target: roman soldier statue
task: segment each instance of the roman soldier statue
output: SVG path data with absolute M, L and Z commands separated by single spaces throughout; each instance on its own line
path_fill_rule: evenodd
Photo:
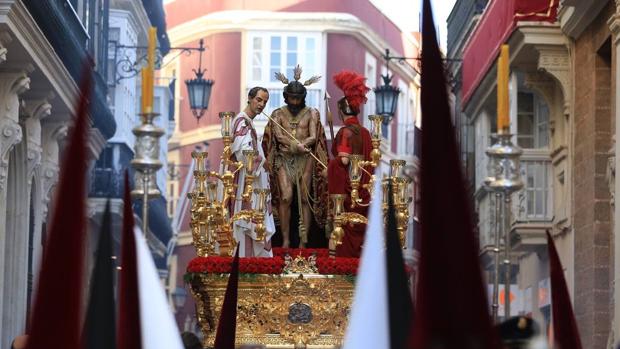
M 345 212 L 355 212 L 367 217 L 370 194 L 367 186 L 370 180 L 368 173 L 372 171 L 370 167 L 362 172 L 359 188 L 359 197 L 362 201 L 352 206 L 351 193 L 352 189 L 349 177 L 349 156 L 354 154 L 362 155 L 364 161 L 370 161 L 372 148 L 370 131 L 362 126 L 358 118 L 363 104 L 367 101 L 366 93 L 370 90 L 365 84 L 365 78 L 356 72 L 348 71 L 342 71 L 333 77 L 335 84 L 343 91 L 344 95 L 337 103 L 339 115 L 344 125 L 337 133 L 331 148 L 333 158 L 328 165 L 328 176 L 329 194 L 344 194 L 345 198 L 343 208 Z M 341 244 L 336 247 L 336 256 L 343 257 L 360 257 L 366 225 L 362 224 L 346 224 L 342 227 L 344 232 Z

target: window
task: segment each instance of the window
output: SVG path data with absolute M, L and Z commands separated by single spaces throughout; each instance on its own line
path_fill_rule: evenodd
M 108 33 L 109 47 L 107 59 L 108 68 L 107 71 L 107 82 L 109 87 L 113 88 L 116 84 L 116 59 L 114 50 L 116 46 L 120 44 L 120 28 L 110 27 Z M 114 92 L 109 92 L 110 96 L 114 96 Z M 114 102 L 110 103 L 113 104 Z
M 371 89 L 367 95 L 368 99 L 364 107 L 363 124 L 368 130 L 372 129 L 372 125 L 367 116 L 374 114 L 376 109 L 376 98 L 375 94 L 372 90 L 377 84 L 376 82 L 377 74 L 376 66 L 377 62 L 374 56 L 368 52 L 366 52 L 365 57 L 365 69 L 366 85 Z
M 521 171 L 523 180 L 525 185 L 523 190 L 520 195 L 519 201 L 519 215 L 523 218 L 530 220 L 542 220 L 551 219 L 551 177 L 551 164 L 550 160 L 533 160 L 526 159 L 521 162 Z
M 300 81 L 302 82 L 314 75 L 323 75 L 321 61 L 322 57 L 319 52 L 322 45 L 322 38 L 320 33 L 279 32 L 254 32 L 248 34 L 247 44 L 249 55 L 247 62 L 247 80 L 246 93 L 243 97 L 242 106 L 245 102 L 245 99 L 250 88 L 259 85 L 269 89 L 270 98 L 264 113 L 268 114 L 284 104 L 282 93 L 284 85 L 274 75 L 279 72 L 284 73 L 289 80 L 293 80 L 293 70 L 298 63 L 304 69 Z M 325 77 L 320 81 L 307 87 L 306 105 L 321 109 L 321 91 L 324 86 Z
M 263 84 L 272 83 L 281 84 L 275 77 L 275 73 L 280 72 L 286 75 L 288 79 L 293 79 L 293 69 L 298 63 L 303 69 L 302 79 L 307 79 L 313 75 L 320 75 L 319 66 L 319 51 L 318 49 L 321 39 L 320 33 L 252 33 L 248 35 L 251 55 L 250 60 L 250 72 L 248 82 L 252 84 Z
M 410 155 L 415 155 L 415 144 L 416 124 L 417 116 L 416 95 L 416 91 L 415 87 L 408 90 L 407 106 L 408 108 L 408 116 L 404 131 L 403 147 L 404 147 L 403 153 Z
M 393 121 L 397 122 L 397 154 L 409 154 L 413 155 L 413 151 L 406 142 L 407 132 L 414 124 L 409 107 L 410 106 L 409 99 L 409 92 L 408 85 L 404 81 L 400 80 L 398 86 L 401 91 L 397 106 L 397 117 Z M 409 149 L 409 152 L 406 150 Z
M 549 121 L 549 110 L 544 100 L 535 93 L 527 91 L 520 91 L 517 95 L 517 141 L 519 146 L 523 148 L 544 148 L 548 147 L 549 143 L 548 125 Z

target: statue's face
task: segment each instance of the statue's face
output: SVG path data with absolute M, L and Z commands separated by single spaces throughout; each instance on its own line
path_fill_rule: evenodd
M 252 117 L 257 115 L 261 113 L 265 107 L 269 99 L 269 95 L 266 91 L 260 90 L 259 90 L 254 98 L 251 98 L 248 103 L 249 103 L 251 112 L 255 115 L 251 115 Z
M 297 115 L 305 106 L 305 99 L 302 97 L 298 96 L 294 96 L 288 95 L 285 100 L 289 110 L 293 115 Z

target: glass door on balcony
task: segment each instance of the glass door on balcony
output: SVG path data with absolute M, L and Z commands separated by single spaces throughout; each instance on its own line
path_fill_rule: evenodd
M 551 189 L 551 163 L 550 159 L 528 159 L 524 156 L 521 163 L 521 173 L 525 185 L 523 190 L 518 195 L 518 204 L 519 202 L 518 216 L 519 220 L 535 220 L 539 221 L 544 220 L 549 220 L 552 218 Z

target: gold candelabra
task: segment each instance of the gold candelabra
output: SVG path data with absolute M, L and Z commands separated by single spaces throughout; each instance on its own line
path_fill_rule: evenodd
M 344 194 L 331 194 L 330 197 L 332 201 L 333 213 L 333 223 L 334 227 L 331 234 L 329 244 L 330 256 L 335 256 L 335 250 L 337 246 L 342 244 L 342 239 L 344 236 L 344 231 L 342 226 L 346 224 L 367 224 L 368 222 L 367 217 L 355 212 L 345 212 L 343 207 L 345 196 Z
M 405 176 L 403 172 L 403 169 L 406 164 L 405 160 L 395 159 L 390 160 L 390 171 L 387 184 L 392 183 L 392 201 L 395 209 L 397 229 L 401 245 L 404 249 L 405 243 L 405 237 L 408 225 L 410 215 L 409 210 L 409 204 L 412 200 L 412 196 L 407 194 L 410 192 L 408 190 L 411 179 Z M 387 185 L 384 189 L 384 212 L 387 216 L 388 201 L 389 193 L 388 195 Z
M 371 190 L 376 177 L 371 173 L 379 164 L 381 157 L 380 145 L 381 143 L 381 124 L 384 117 L 380 115 L 370 115 L 369 118 L 372 122 L 371 137 L 372 150 L 370 156 L 370 161 L 365 161 L 362 155 L 353 154 L 349 156 L 349 176 L 352 189 L 351 196 L 351 206 L 352 208 L 358 205 L 366 206 L 370 203 L 363 203 L 362 199 L 359 195 L 359 188 L 362 172 L 367 173 L 370 177 L 370 181 L 364 188 L 368 190 Z M 366 169 L 371 167 L 371 171 Z
M 349 178 L 351 186 L 351 208 L 358 206 L 368 206 L 370 202 L 364 203 L 362 198 L 359 193 L 362 174 L 364 172 L 370 176 L 370 181 L 362 187 L 370 192 L 372 198 L 372 189 L 376 178 L 373 173 L 375 168 L 379 166 L 381 155 L 380 147 L 381 141 L 381 124 L 384 116 L 379 115 L 370 115 L 369 118 L 372 123 L 371 136 L 372 150 L 370 156 L 370 160 L 364 160 L 363 156 L 358 154 L 353 154 L 348 156 L 349 162 Z M 367 218 L 355 212 L 346 212 L 344 209 L 344 202 L 345 196 L 341 194 L 333 194 L 329 196 L 332 201 L 333 229 L 330 238 L 329 244 L 330 254 L 334 257 L 336 246 L 341 245 L 344 234 L 342 226 L 346 224 L 367 224 Z
M 410 216 L 409 205 L 412 201 L 412 197 L 409 193 L 411 179 L 404 175 L 403 170 L 405 164 L 405 160 L 395 159 L 390 161 L 390 167 L 389 176 L 382 179 L 382 207 L 384 215 L 384 223 L 386 223 L 389 201 L 389 187 L 392 186 L 392 201 L 395 209 L 397 234 L 402 248 L 405 248 L 405 240 Z M 367 224 L 367 218 L 355 212 L 345 212 L 344 209 L 345 194 L 332 194 L 330 197 L 332 201 L 333 215 L 333 229 L 330 238 L 329 244 L 330 254 L 335 257 L 335 248 L 341 244 L 345 233 L 342 227 L 346 224 Z M 350 162 L 349 173 L 352 188 L 351 195 L 352 207 L 355 207 L 355 202 L 360 200 L 358 190 L 360 182 L 362 164 L 368 164 L 369 162 L 362 161 L 361 155 L 349 155 Z M 372 175 L 370 184 L 376 179 Z
M 246 167 L 245 183 L 244 192 L 243 190 L 242 198 L 244 201 L 249 202 L 251 198 L 251 195 L 253 191 L 253 182 L 255 177 L 254 174 L 254 161 L 258 155 L 258 152 L 255 150 L 243 150 L 242 152 L 246 160 L 245 169 Z
M 224 146 L 221 157 L 221 167 L 219 172 L 207 170 L 206 166 L 207 152 L 192 152 L 192 157 L 195 163 L 195 169 L 193 174 L 195 183 L 193 192 L 188 193 L 188 197 L 191 201 L 191 214 L 190 225 L 194 245 L 199 256 L 206 256 L 216 254 L 227 256 L 232 255 L 236 243 L 233 233 L 233 225 L 235 221 L 243 220 L 254 223 L 254 229 L 257 240 L 264 240 L 266 231 L 264 222 L 266 202 L 269 193 L 268 189 L 254 188 L 255 173 L 256 169 L 254 162 L 259 153 L 255 150 L 243 150 L 244 161 L 235 161 L 232 157 L 232 149 L 231 122 L 235 112 L 222 112 L 219 114 L 221 121 L 222 139 Z M 236 173 L 245 167 L 245 182 L 241 194 L 241 198 L 237 198 L 237 186 L 234 181 Z M 252 207 L 252 193 L 257 198 L 256 209 L 243 209 L 233 214 L 235 201 L 238 199 Z
M 360 185 L 363 172 L 370 176 L 370 181 L 362 187 L 369 191 L 371 200 L 373 196 L 373 190 L 376 177 L 369 170 L 373 171 L 378 167 L 381 160 L 381 124 L 384 116 L 378 115 L 370 115 L 369 118 L 372 123 L 371 137 L 372 147 L 369 160 L 364 160 L 363 156 L 357 154 L 349 155 L 349 178 L 351 185 L 351 208 L 358 206 L 368 206 L 370 202 L 364 203 L 360 193 Z M 409 204 L 411 200 L 411 196 L 407 194 L 411 181 L 403 175 L 404 160 L 390 160 L 390 172 L 388 177 L 383 179 L 383 190 L 382 205 L 385 217 L 387 216 L 389 185 L 392 184 L 392 196 L 396 213 L 396 224 L 401 247 L 405 248 L 405 237 L 409 220 Z M 329 242 L 330 255 L 335 256 L 336 246 L 341 245 L 344 234 L 343 226 L 347 224 L 364 224 L 368 222 L 367 218 L 355 212 L 345 212 L 344 207 L 345 196 L 341 194 L 333 194 L 329 196 L 332 201 L 333 227 Z

